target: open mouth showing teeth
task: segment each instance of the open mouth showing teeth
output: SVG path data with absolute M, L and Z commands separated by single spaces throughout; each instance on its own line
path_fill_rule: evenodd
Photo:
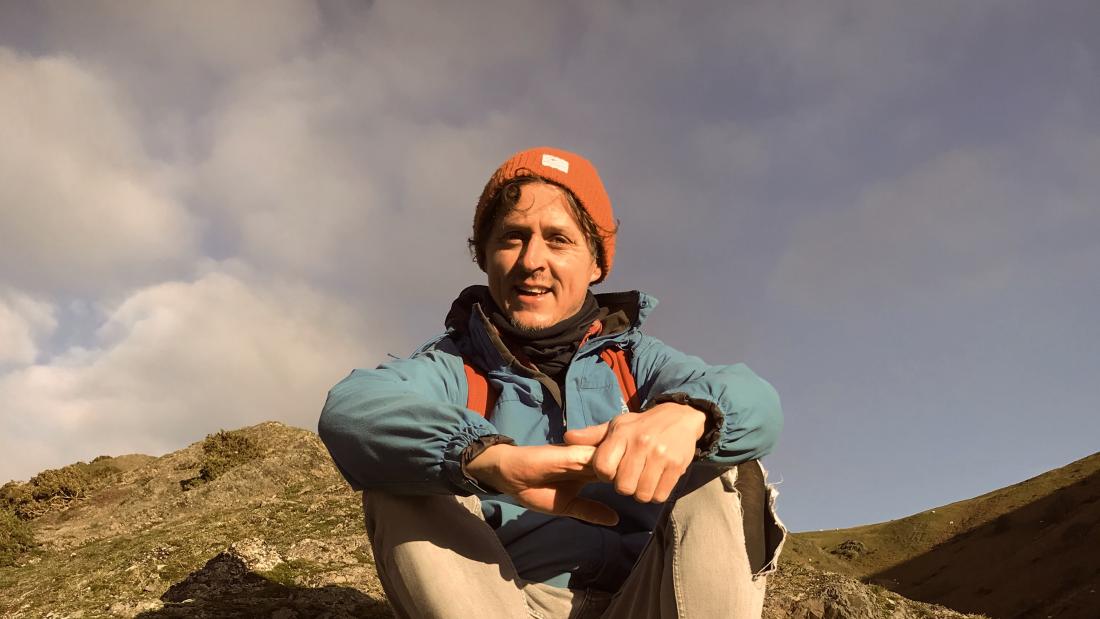
M 520 295 L 529 296 L 543 296 L 549 292 L 549 288 L 533 287 L 517 287 L 516 290 Z

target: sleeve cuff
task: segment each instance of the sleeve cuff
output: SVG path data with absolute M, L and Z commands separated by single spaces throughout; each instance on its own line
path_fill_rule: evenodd
M 706 419 L 703 434 L 697 442 L 695 456 L 696 460 L 704 459 L 716 453 L 718 449 L 721 432 L 725 419 L 717 404 L 709 400 L 692 397 L 685 393 L 679 392 L 672 392 L 656 396 L 648 408 L 662 403 L 671 402 L 689 406 L 706 414 Z
M 461 475 L 460 479 L 456 480 L 461 488 L 468 493 L 481 495 L 490 494 L 500 494 L 498 491 L 478 481 L 470 475 L 467 469 L 469 463 L 491 446 L 502 444 L 515 445 L 515 440 L 505 435 L 491 434 L 474 439 L 460 452 L 459 460 Z

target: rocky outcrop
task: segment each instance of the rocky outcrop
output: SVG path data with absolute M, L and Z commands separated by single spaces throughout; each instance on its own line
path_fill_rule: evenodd
M 834 572 L 826 572 L 795 564 L 781 564 L 780 571 L 770 579 L 764 615 L 765 619 L 961 619 L 978 616 L 960 613 L 944 607 L 909 600 L 880 586 L 870 585 Z

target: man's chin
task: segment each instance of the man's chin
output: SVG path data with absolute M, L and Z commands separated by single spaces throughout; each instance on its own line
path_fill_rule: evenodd
M 509 318 L 510 323 L 518 330 L 525 333 L 532 333 L 540 331 L 554 325 L 550 318 L 530 316 L 520 316 L 514 315 Z

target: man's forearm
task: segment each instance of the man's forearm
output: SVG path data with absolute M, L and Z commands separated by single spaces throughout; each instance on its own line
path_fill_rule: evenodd
M 584 486 L 597 480 L 591 466 L 591 460 L 596 448 L 589 446 L 563 445 L 520 446 L 499 444 L 486 449 L 467 464 L 466 472 L 481 484 L 493 487 L 496 491 L 514 497 L 518 503 L 536 511 L 572 517 L 602 525 L 615 525 L 619 516 L 609 507 L 596 501 L 580 497 L 578 493 Z

